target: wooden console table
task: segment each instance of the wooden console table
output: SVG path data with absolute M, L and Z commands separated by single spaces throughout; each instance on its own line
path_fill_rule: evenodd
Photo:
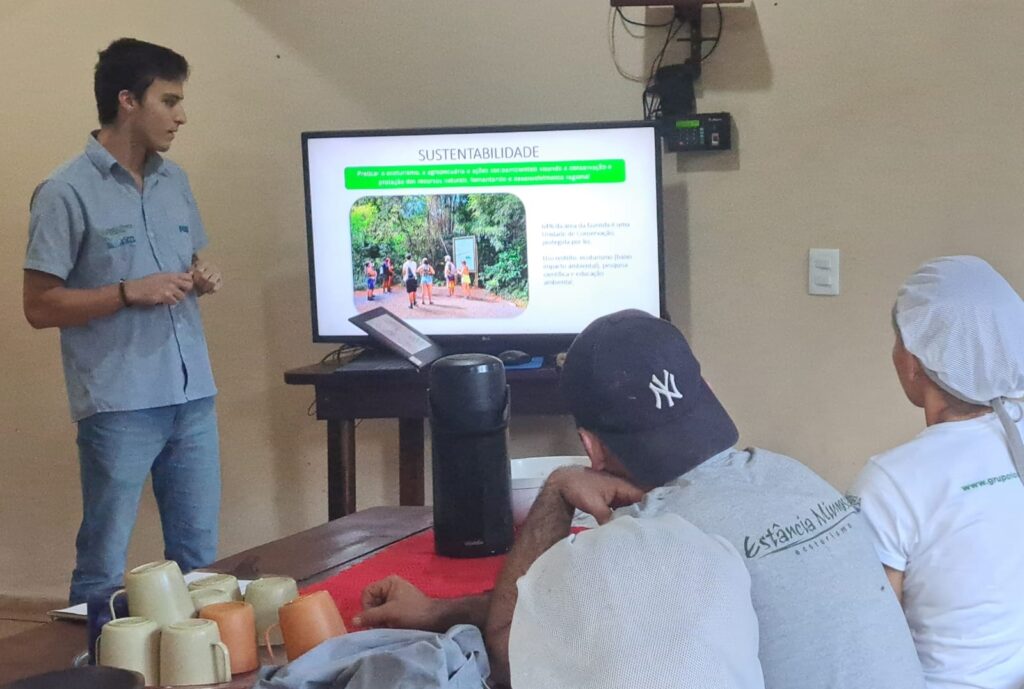
M 355 512 L 355 446 L 355 420 L 367 418 L 396 418 L 399 425 L 399 465 L 400 505 L 424 505 L 424 419 L 427 415 L 427 368 L 420 372 L 411 364 L 390 354 L 369 351 L 344 366 L 317 364 L 289 370 L 285 374 L 285 383 L 314 386 L 317 418 L 327 422 L 328 513 L 331 520 Z M 513 369 L 505 373 L 511 389 L 512 414 L 524 415 L 564 415 L 569 413 L 558 389 L 558 371 L 552 364 L 536 369 Z

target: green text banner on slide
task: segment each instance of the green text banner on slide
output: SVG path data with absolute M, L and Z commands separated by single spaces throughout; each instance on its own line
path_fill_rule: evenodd
M 416 189 L 461 186 L 475 187 L 562 184 L 599 184 L 624 182 L 626 178 L 625 160 L 587 160 L 522 163 L 499 163 L 464 165 L 428 165 L 406 166 L 350 167 L 345 169 L 345 185 L 347 189 L 369 190 L 376 189 Z

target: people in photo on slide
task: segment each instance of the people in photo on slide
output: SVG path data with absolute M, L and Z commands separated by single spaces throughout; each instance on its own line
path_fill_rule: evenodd
M 455 292 L 457 275 L 456 274 L 456 266 L 449 255 L 445 255 L 444 274 L 448 295 L 450 297 L 454 297 Z
M 416 263 L 412 258 L 412 254 L 407 253 L 405 262 L 402 267 L 402 276 L 408 296 L 410 309 L 414 308 L 416 304 L 416 293 L 418 288 L 417 271 L 418 267 Z
M 366 282 L 367 300 L 370 301 L 374 300 L 374 291 L 376 282 L 377 272 L 372 261 L 367 261 L 365 265 L 364 271 Z
M 432 289 L 435 271 L 430 262 L 429 258 L 424 257 L 421 264 L 417 270 L 422 287 L 422 292 L 421 303 L 433 304 L 432 297 Z
M 469 299 L 472 293 L 470 270 L 467 263 L 467 259 L 463 259 L 460 270 L 462 290 L 464 298 Z
M 389 293 L 391 292 L 392 281 L 393 277 L 393 268 L 390 256 L 386 256 L 382 262 L 381 266 L 380 275 L 382 292 Z

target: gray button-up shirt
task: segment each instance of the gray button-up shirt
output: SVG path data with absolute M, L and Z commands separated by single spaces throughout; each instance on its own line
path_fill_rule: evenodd
M 61 166 L 37 188 L 32 200 L 28 247 L 24 268 L 59 276 L 69 288 L 95 288 L 160 272 L 188 272 L 193 256 L 208 243 L 186 175 L 176 164 L 153 153 L 147 158 L 141 195 L 132 177 L 96 139 L 90 135 L 84 153 Z M 62 357 L 72 417 L 75 422 L 98 412 L 136 410 L 178 404 L 216 394 L 197 298 L 193 291 L 179 305 L 126 308 L 82 326 L 61 328 Z

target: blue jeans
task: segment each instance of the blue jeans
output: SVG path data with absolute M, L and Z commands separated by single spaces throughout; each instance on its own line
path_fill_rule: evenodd
M 97 413 L 78 422 L 78 437 L 83 507 L 83 517 L 76 542 L 77 558 L 70 589 L 70 605 L 84 602 L 92 591 L 120 585 L 125 569 L 127 548 L 136 519 L 140 496 L 147 477 L 150 473 L 162 525 L 165 558 L 177 561 L 184 572 L 209 564 L 216 558 L 220 496 L 219 440 L 213 396 L 178 405 L 125 412 Z

